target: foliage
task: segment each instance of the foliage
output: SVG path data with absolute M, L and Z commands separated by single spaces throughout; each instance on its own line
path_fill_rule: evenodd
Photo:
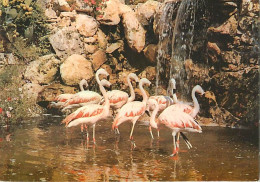
M 22 73 L 25 67 L 20 65 L 14 65 L 10 66 L 3 67 L 0 71 L 0 88 L 1 92 L 0 99 L 0 121 L 3 121 L 7 123 L 14 122 L 19 122 L 24 119 L 32 116 L 36 113 L 40 113 L 40 108 L 36 104 L 32 102 L 32 100 L 22 93 Z
M 18 56 L 27 60 L 30 60 L 30 57 L 26 57 L 24 54 L 24 50 L 30 49 L 34 50 L 34 54 L 38 55 L 42 55 L 51 52 L 51 47 L 47 37 L 49 31 L 47 26 L 46 19 L 42 10 L 37 4 L 36 0 L 0 0 L 0 30 L 5 33 L 5 37 L 9 40 L 12 45 L 9 47 L 13 47 L 17 48 L 14 51 Z M 18 48 L 22 45 L 23 51 L 20 52 Z M 38 49 L 31 48 L 29 47 L 38 47 Z
M 101 10 L 106 7 L 106 6 L 105 2 L 110 0 L 84 0 L 85 3 L 91 7 L 93 7 L 95 15 L 98 16 L 102 16 L 102 14 Z

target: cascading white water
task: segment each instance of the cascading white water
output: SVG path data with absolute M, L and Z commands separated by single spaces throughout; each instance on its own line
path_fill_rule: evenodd
M 190 95 L 190 87 L 186 82 L 188 78 L 184 67 L 184 63 L 186 59 L 190 59 L 192 55 L 193 51 L 194 43 L 195 36 L 205 32 L 205 26 L 200 27 L 201 24 L 200 21 L 207 16 L 206 9 L 206 0 L 183 0 L 176 2 L 167 2 L 164 7 L 163 12 L 160 19 L 161 27 L 159 38 L 157 62 L 157 78 L 156 83 L 157 89 L 161 83 L 162 84 L 163 80 L 173 78 L 176 80 L 177 90 L 180 95 L 180 99 L 185 100 L 187 99 L 187 95 Z M 178 9 L 176 19 L 173 13 L 176 12 L 176 6 Z M 170 55 L 170 61 L 168 60 Z

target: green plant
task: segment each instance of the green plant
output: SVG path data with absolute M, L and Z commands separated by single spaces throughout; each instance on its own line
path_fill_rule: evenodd
M 84 2 L 94 9 L 94 13 L 97 17 L 98 16 L 102 17 L 103 13 L 102 14 L 102 9 L 106 7 L 106 3 L 105 2 L 110 0 L 84 0 Z
M 35 46 L 40 48 L 36 50 L 35 54 L 39 55 L 43 55 L 47 53 L 52 51 L 48 38 L 48 32 L 49 32 L 44 14 L 44 13 L 38 5 L 36 0 L 0 0 L 0 30 L 5 33 L 5 37 L 9 40 L 12 45 L 10 45 L 17 49 L 13 51 L 18 56 L 27 60 L 29 59 L 23 55 L 24 51 L 20 52 L 17 46 L 17 42 L 19 42 L 18 45 L 22 40 L 24 47 L 26 51 L 28 47 Z

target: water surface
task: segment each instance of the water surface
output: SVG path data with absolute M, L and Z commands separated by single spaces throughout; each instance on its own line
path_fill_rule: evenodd
M 258 133 L 248 130 L 214 127 L 203 127 L 203 133 L 186 133 L 194 148 L 189 150 L 181 139 L 180 150 L 179 156 L 174 158 L 170 156 L 172 151 L 172 138 L 170 130 L 162 130 L 160 139 L 151 140 L 147 126 L 139 125 L 135 128 L 134 137 L 137 147 L 133 148 L 129 139 L 130 125 L 126 123 L 120 126 L 121 136 L 116 136 L 111 130 L 111 122 L 107 121 L 98 123 L 96 129 L 96 136 L 97 146 L 93 145 L 92 138 L 88 144 L 86 136 L 81 134 L 80 127 L 66 129 L 60 122 L 62 118 L 47 116 L 49 117 L 37 118 L 28 124 L 24 124 L 7 128 L 0 126 L 0 180 L 29 181 L 84 181 L 89 180 L 93 181 L 100 180 L 171 180 L 193 180 L 243 180 L 250 181 L 259 179 L 258 154 Z M 92 134 L 91 128 L 89 133 Z

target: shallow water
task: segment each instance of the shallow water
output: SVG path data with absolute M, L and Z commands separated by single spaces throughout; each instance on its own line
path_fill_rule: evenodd
M 76 127 L 67 129 L 59 123 L 63 118 L 46 117 L 35 119 L 29 124 L 25 124 L 8 128 L 0 127 L 0 180 L 29 181 L 73 181 L 77 180 L 81 181 L 112 180 L 187 180 L 243 180 L 250 181 L 259 179 L 258 152 L 258 133 L 247 130 L 213 127 L 203 127 L 203 133 L 188 133 L 186 134 L 193 146 L 193 148 L 189 150 L 181 139 L 180 152 L 178 157 L 172 158 L 170 155 L 172 151 L 172 138 L 169 130 L 161 131 L 161 138 L 151 141 L 147 126 L 139 125 L 135 128 L 134 137 L 137 147 L 133 149 L 129 140 L 130 125 L 126 123 L 119 127 L 121 135 L 116 137 L 111 130 L 111 122 L 99 122 L 96 127 L 96 138 L 97 146 L 93 145 L 92 138 L 87 144 L 86 137 L 80 133 L 80 127 Z

